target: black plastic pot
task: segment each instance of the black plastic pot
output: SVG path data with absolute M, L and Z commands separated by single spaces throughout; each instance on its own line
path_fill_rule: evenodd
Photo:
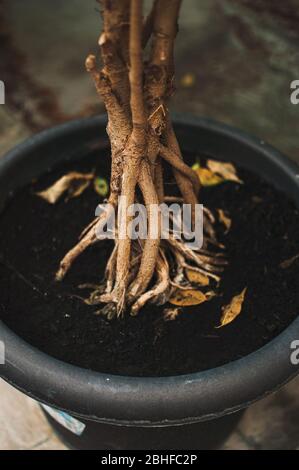
M 296 374 L 299 366 L 292 365 L 290 358 L 292 341 L 299 338 L 299 319 L 297 318 L 286 330 L 261 349 L 243 358 L 208 371 L 181 376 L 157 378 L 141 378 L 107 375 L 79 368 L 57 360 L 41 352 L 25 342 L 0 322 L 0 340 L 5 342 L 6 354 L 5 364 L 0 367 L 0 374 L 7 381 L 23 392 L 41 402 L 59 410 L 63 410 L 79 421 L 79 423 L 60 413 L 52 418 L 47 415 L 51 423 L 69 445 L 76 448 L 107 449 L 198 449 L 215 447 L 232 429 L 238 419 L 238 412 L 257 400 L 276 390 Z M 258 173 L 290 196 L 299 208 L 299 182 L 297 166 L 268 145 L 228 126 L 204 119 L 176 117 L 175 128 L 184 151 L 208 154 L 216 158 L 231 160 Z M 23 185 L 63 160 L 75 159 L 98 143 L 100 138 L 106 139 L 105 129 L 106 117 L 96 117 L 68 123 L 42 133 L 23 143 L 0 160 L 0 199 L 2 208 L 10 192 Z M 75 428 L 76 434 L 57 422 L 57 418 L 63 421 L 66 426 Z

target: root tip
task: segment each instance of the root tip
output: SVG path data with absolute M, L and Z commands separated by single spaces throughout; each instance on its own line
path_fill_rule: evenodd
M 58 282 L 60 282 L 64 279 L 66 272 L 64 268 L 62 267 L 60 267 L 60 268 L 57 272 L 55 276 L 55 280 Z

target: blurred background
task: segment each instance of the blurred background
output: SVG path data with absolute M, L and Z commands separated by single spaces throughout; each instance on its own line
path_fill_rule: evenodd
M 299 0 L 183 0 L 179 33 L 176 46 L 177 92 L 171 103 L 172 110 L 211 117 L 246 130 L 277 147 L 295 159 L 299 157 L 297 133 L 299 118 L 299 107 L 290 103 L 290 83 L 299 77 Z M 101 28 L 100 5 L 94 0 L 0 0 L 0 79 L 6 83 L 6 106 L 0 106 L 0 152 L 2 153 L 27 135 L 66 120 L 103 111 L 90 78 L 84 68 L 85 56 L 96 49 L 97 39 Z
M 172 110 L 213 118 L 238 127 L 270 143 L 299 162 L 298 128 L 299 120 L 299 107 L 290 103 L 290 83 L 299 78 L 299 0 L 184 0 L 176 48 L 177 92 L 171 103 Z M 98 3 L 94 0 L 0 0 L 0 78 L 6 85 L 6 105 L 0 105 L 0 155 L 25 138 L 43 129 L 71 119 L 105 111 L 83 66 L 88 52 L 95 51 L 101 23 Z M 299 399 L 297 379 L 276 394 L 252 406 L 245 414 L 238 428 L 225 445 L 225 449 L 299 449 Z M 0 385 L 0 448 L 13 449 L 52 449 L 64 447 L 52 435 L 36 404 L 11 388 L 2 381 Z

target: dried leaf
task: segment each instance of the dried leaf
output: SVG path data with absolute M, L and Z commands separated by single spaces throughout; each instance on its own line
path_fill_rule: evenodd
M 106 197 L 109 191 L 109 186 L 107 180 L 103 178 L 99 177 L 98 177 L 94 179 L 94 188 L 97 193 L 101 196 L 104 197 Z
M 226 229 L 225 233 L 226 233 L 230 230 L 232 222 L 231 220 L 225 213 L 222 209 L 218 209 L 218 215 L 220 222 L 224 225 Z
M 212 186 L 217 185 L 223 182 L 223 178 L 217 175 L 210 170 L 206 168 L 201 167 L 199 163 L 197 163 L 192 166 L 192 168 L 197 174 L 202 186 Z
M 68 190 L 68 194 L 66 200 L 70 200 L 69 199 L 78 197 L 89 187 L 90 183 L 89 179 L 84 181 L 82 181 L 77 185 L 76 183 L 72 189 L 70 187 Z
M 214 160 L 209 159 L 208 161 L 207 159 L 207 167 L 214 173 L 220 175 L 223 179 L 224 180 L 229 181 L 233 181 L 241 184 L 244 182 L 239 179 L 235 167 L 230 163 L 226 163 Z
M 222 308 L 221 324 L 215 328 L 220 328 L 230 323 L 235 320 L 236 317 L 241 313 L 242 307 L 247 289 L 248 288 L 244 288 L 242 292 L 239 294 L 233 297 L 230 303 Z
M 201 286 L 205 286 L 209 285 L 209 277 L 201 273 L 190 269 L 186 269 L 186 275 L 188 280 L 192 283 L 197 284 Z
M 198 290 L 194 289 L 188 289 L 184 290 L 178 290 L 174 292 L 169 300 L 171 304 L 179 306 L 187 306 L 198 305 L 211 299 L 216 294 L 213 292 L 204 293 Z
M 55 204 L 66 191 L 68 192 L 68 198 L 72 198 L 80 196 L 90 184 L 91 180 L 94 178 L 94 174 L 84 174 L 76 172 L 71 172 L 63 176 L 51 186 L 45 190 L 41 192 L 35 193 L 40 197 L 44 199 L 51 204 Z
M 195 75 L 191 73 L 187 73 L 182 77 L 180 81 L 181 85 L 185 88 L 189 88 L 193 86 L 194 86 L 196 80 L 195 79 Z
M 288 268 L 299 258 L 299 254 L 296 254 L 296 255 L 280 263 L 280 267 L 283 269 L 287 269 Z
M 163 316 L 165 321 L 172 321 L 176 319 L 178 315 L 182 312 L 182 309 L 178 307 L 176 308 L 165 308 L 163 311 Z

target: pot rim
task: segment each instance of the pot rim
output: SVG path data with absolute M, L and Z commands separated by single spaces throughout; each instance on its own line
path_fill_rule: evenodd
M 284 331 L 261 348 L 239 359 L 215 368 L 192 374 L 164 377 L 137 377 L 119 376 L 96 372 L 71 365 L 56 359 L 40 351 L 26 342 L 0 321 L 0 339 L 5 345 L 5 364 L 0 366 L 0 376 L 15 387 L 35 399 L 50 406 L 58 408 L 79 417 L 111 424 L 133 426 L 160 426 L 179 425 L 213 419 L 240 410 L 277 389 L 298 373 L 299 365 L 292 365 L 290 358 L 291 352 L 290 345 L 293 340 L 299 339 L 299 316 Z M 175 124 L 183 129 L 192 128 L 194 132 L 202 131 L 210 133 L 213 138 L 218 135 L 231 140 L 266 159 L 288 178 L 297 195 L 297 204 L 299 208 L 299 182 L 297 165 L 268 144 L 230 126 L 209 119 L 187 116 L 175 115 L 174 120 Z M 101 129 L 103 135 L 107 120 L 105 115 L 68 122 L 44 131 L 20 144 L 0 159 L 0 178 L 11 166 L 15 166 L 30 153 L 38 150 L 41 144 L 53 143 L 53 139 L 67 135 L 74 135 L 82 130 Z

